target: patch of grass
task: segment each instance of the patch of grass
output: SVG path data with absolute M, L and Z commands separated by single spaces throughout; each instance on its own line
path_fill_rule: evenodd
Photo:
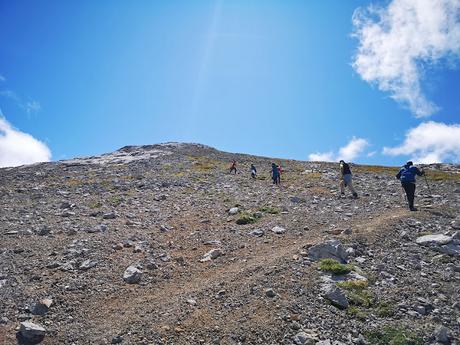
M 319 268 L 323 271 L 329 272 L 335 275 L 340 275 L 348 273 L 352 270 L 352 267 L 349 265 L 342 264 L 338 262 L 339 261 L 332 259 L 329 258 L 325 259 L 321 259 L 319 262 Z
M 360 166 L 355 166 L 353 167 L 355 171 L 359 172 L 376 173 L 381 173 L 392 174 L 396 175 L 398 172 L 400 168 L 399 167 L 379 166 L 362 165 Z
M 350 305 L 363 307 L 367 308 L 371 307 L 374 303 L 374 297 L 371 291 L 367 290 L 368 282 L 363 280 L 354 280 L 352 281 L 341 282 L 337 284 L 337 285 L 345 290 L 347 297 L 349 301 Z
M 368 286 L 368 281 L 366 280 L 349 280 L 351 281 L 346 281 L 337 283 L 337 286 L 348 290 L 352 290 L 359 291 L 367 288 Z
M 412 332 L 402 328 L 390 327 L 388 326 L 380 330 L 368 332 L 366 333 L 366 337 L 370 344 L 375 345 L 422 345 L 423 341 L 421 337 Z
M 350 306 L 347 310 L 347 314 L 361 321 L 366 321 L 368 314 L 367 312 L 355 306 Z
M 384 302 L 377 304 L 376 310 L 375 310 L 377 315 L 380 317 L 390 317 L 394 315 L 395 314 L 395 310 L 394 306 L 388 303 Z
M 102 207 L 102 203 L 98 201 L 94 201 L 90 203 L 89 202 L 89 207 L 92 209 L 94 209 Z
M 107 201 L 111 204 L 111 205 L 115 207 L 120 205 L 124 200 L 125 199 L 121 196 L 117 195 L 113 196 Z
M 260 208 L 259 207 L 259 211 L 270 214 L 279 214 L 280 212 L 281 211 L 277 208 L 270 206 L 264 206 Z
M 426 176 L 428 180 L 437 181 L 460 181 L 460 174 L 458 173 L 447 172 L 443 171 L 435 170 L 425 170 Z
M 433 233 L 430 231 L 422 231 L 424 232 L 420 232 L 419 235 L 420 236 L 432 235 L 431 234 Z
M 259 217 L 257 217 L 253 214 L 247 213 L 249 212 L 245 212 L 241 214 L 240 219 L 239 217 L 236 221 L 236 224 L 240 225 L 251 224 L 256 223 Z

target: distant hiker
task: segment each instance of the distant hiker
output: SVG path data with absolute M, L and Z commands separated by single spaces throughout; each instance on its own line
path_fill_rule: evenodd
M 230 173 L 234 172 L 236 175 L 237 171 L 236 166 L 236 162 L 237 161 L 233 160 L 231 165 L 230 168 Z
M 282 169 L 281 165 L 278 165 L 278 184 L 280 184 L 281 180 Z
M 354 199 L 358 198 L 358 195 L 354 189 L 352 183 L 352 175 L 350 167 L 344 160 L 340 160 L 340 172 L 341 176 L 340 187 L 340 194 L 339 198 L 340 198 L 345 195 L 344 190 L 347 186 L 352 193 Z
M 412 212 L 418 210 L 414 206 L 414 200 L 416 185 L 416 175 L 423 176 L 426 172 L 420 170 L 414 166 L 412 161 L 408 161 L 400 170 L 396 176 L 401 182 L 402 187 L 406 193 L 409 207 Z
M 257 171 L 255 166 L 253 165 L 255 164 L 251 164 L 251 176 L 254 180 L 255 179 L 257 175 Z
M 273 184 L 279 185 L 278 184 L 280 183 L 280 179 L 279 174 L 280 176 L 279 167 L 274 163 L 272 163 L 272 167 L 271 174 L 273 182 Z

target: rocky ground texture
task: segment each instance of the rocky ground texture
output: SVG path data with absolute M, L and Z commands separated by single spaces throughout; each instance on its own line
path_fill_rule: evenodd
M 0 344 L 332 344 L 460 344 L 460 167 L 453 165 L 427 165 L 429 190 L 423 178 L 418 182 L 416 203 L 420 211 L 411 212 L 407 209 L 399 182 L 394 178 L 397 168 L 352 165 L 355 186 L 361 198 L 338 198 L 338 165 L 330 163 L 317 163 L 274 159 L 285 168 L 280 187 L 272 185 L 268 174 L 273 159 L 221 152 L 203 145 L 170 143 L 157 145 L 123 148 L 111 154 L 0 170 Z M 237 160 L 238 174 L 230 175 L 227 170 L 232 159 Z M 254 180 L 250 178 L 249 163 L 257 165 L 259 176 Z

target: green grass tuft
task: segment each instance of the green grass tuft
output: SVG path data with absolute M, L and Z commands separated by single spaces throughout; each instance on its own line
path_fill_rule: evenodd
M 256 217 L 252 214 L 245 212 L 246 213 L 242 213 L 240 217 L 236 220 L 236 224 L 240 225 L 251 224 L 257 222 L 258 217 Z
M 349 273 L 351 271 L 352 267 L 349 265 L 342 264 L 337 261 L 333 259 L 321 259 L 319 262 L 319 268 L 323 271 L 329 272 L 336 275 L 340 275 Z
M 259 211 L 270 214 L 279 214 L 280 212 L 280 210 L 274 207 L 270 206 L 264 206 L 260 208 L 259 207 Z
M 423 345 L 423 339 L 411 332 L 402 328 L 388 327 L 383 328 L 383 329 L 375 331 L 367 332 L 366 337 L 370 344 L 375 345 Z

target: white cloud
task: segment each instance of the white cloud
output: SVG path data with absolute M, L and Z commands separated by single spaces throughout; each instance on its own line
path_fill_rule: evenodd
M 408 106 L 416 117 L 429 116 L 438 110 L 437 106 L 428 100 L 422 91 L 421 83 L 424 67 L 445 62 L 451 67 L 453 62 L 460 57 L 460 0 L 392 0 L 387 7 L 383 7 L 372 5 L 365 9 L 359 7 L 353 15 L 354 35 L 359 41 L 359 47 L 353 63 L 354 68 L 364 80 L 377 85 L 380 90 L 390 93 L 392 98 Z
M 333 152 L 319 153 L 318 151 L 317 153 L 313 153 L 309 155 L 309 160 L 312 161 L 335 161 Z
M 346 146 L 340 148 L 337 154 L 331 151 L 323 153 L 313 153 L 309 155 L 309 161 L 337 161 L 341 159 L 348 161 L 352 161 L 362 153 L 369 144 L 366 139 L 353 137 Z
M 48 147 L 42 142 L 36 139 L 29 134 L 20 131 L 12 127 L 2 115 L 0 110 L 0 167 L 8 167 L 34 163 L 38 162 L 49 161 L 51 158 L 51 153 Z
M 399 155 L 407 155 L 415 161 L 419 163 L 438 163 L 447 161 L 460 162 L 460 124 L 453 124 L 451 125 L 431 121 L 422 123 L 418 126 L 409 130 L 403 143 L 399 146 L 391 148 L 384 147 L 383 152 L 384 154 L 396 156 Z
M 4 76 L 0 74 L 0 82 L 5 82 L 6 80 L 6 78 Z

